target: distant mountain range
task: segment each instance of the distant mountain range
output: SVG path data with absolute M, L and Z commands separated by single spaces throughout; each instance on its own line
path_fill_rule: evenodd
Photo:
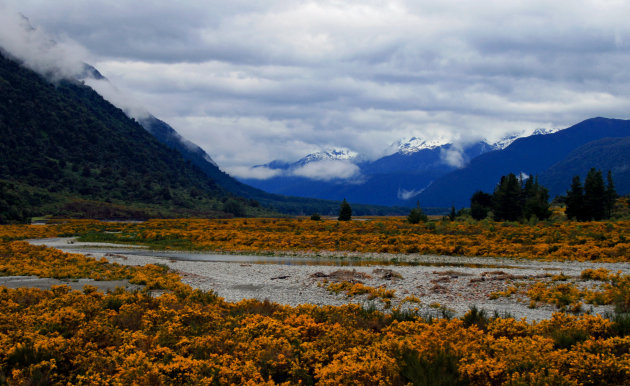
M 444 139 L 425 140 L 415 137 L 399 141 L 390 147 L 389 154 L 372 161 L 365 161 L 365 157 L 348 149 L 335 149 L 308 155 L 293 163 L 278 161 L 256 166 L 269 169 L 277 174 L 273 177 L 266 179 L 240 179 L 244 183 L 273 193 L 339 200 L 345 198 L 355 202 L 385 205 L 413 206 L 425 190 L 442 177 L 467 165 L 475 158 L 486 153 L 503 149 L 526 133 L 519 133 L 502 139 L 494 143 L 482 141 L 461 146 L 451 143 Z M 328 173 L 341 169 L 353 172 L 348 176 L 332 178 Z M 528 135 L 535 136 L 550 134 L 552 130 L 537 130 Z M 429 206 L 450 206 L 450 203 L 437 201 Z M 309 166 L 314 170 L 321 170 L 321 175 L 307 173 Z
M 197 167 L 220 186 L 230 193 L 255 201 L 266 207 L 271 208 L 281 213 L 294 214 L 306 214 L 319 213 L 327 215 L 335 215 L 339 208 L 339 202 L 324 199 L 300 197 L 296 195 L 280 195 L 266 192 L 262 190 L 248 185 L 237 180 L 221 170 L 208 154 L 201 148 L 180 136 L 170 125 L 153 116 L 138 120 L 139 123 L 159 141 L 169 147 L 177 151 L 187 160 Z M 390 208 L 378 205 L 353 203 L 353 208 L 356 215 L 364 215 L 405 214 L 405 208 Z
M 511 135 L 493 143 L 482 141 L 462 146 L 450 143 L 443 139 L 423 140 L 416 137 L 396 142 L 392 153 L 373 161 L 365 161 L 361 155 L 346 149 L 337 149 L 308 155 L 293 163 L 274 161 L 260 166 L 276 172 L 274 177 L 267 179 L 241 179 L 245 183 L 273 193 L 340 200 L 344 198 L 357 202 L 384 205 L 414 206 L 417 200 L 425 207 L 467 207 L 471 194 L 480 189 L 491 193 L 502 175 L 510 174 L 539 175 L 540 182 L 549 188 L 552 197 L 566 193 L 573 175 L 585 175 L 591 167 L 612 171 L 618 191 L 622 193 L 630 193 L 630 151 L 627 138 L 630 134 L 630 121 L 600 118 L 593 118 L 561 131 L 542 129 Z M 326 170 L 331 172 L 341 167 L 354 172 L 349 176 L 333 178 L 327 177 Z M 310 165 L 311 170 L 318 170 L 315 165 L 322 165 L 320 175 L 304 173 Z

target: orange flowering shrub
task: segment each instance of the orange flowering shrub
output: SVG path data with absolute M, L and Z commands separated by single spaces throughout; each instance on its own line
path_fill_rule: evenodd
M 301 250 L 309 239 L 310 250 L 321 250 L 318 237 L 305 237 L 322 226 L 320 237 L 329 236 L 329 243 L 357 249 L 370 244 L 365 241 L 377 234 L 381 247 L 404 250 L 419 245 L 406 242 L 424 233 L 447 237 L 449 232 L 456 232 L 460 224 L 437 225 L 435 231 L 422 224 L 417 228 L 394 219 L 366 225 L 284 220 L 246 220 L 218 221 L 195 220 L 157 221 L 141 224 L 103 224 L 96 222 L 78 222 L 23 229 L 0 227 L 4 241 L 0 242 L 0 270 L 2 274 L 68 278 L 123 279 L 166 290 L 158 297 L 147 291 L 117 290 L 106 294 L 89 285 L 77 292 L 66 286 L 54 286 L 49 290 L 0 288 L 0 384 L 17 384 L 340 384 L 401 385 L 442 381 L 475 385 L 498 384 L 627 384 L 630 377 L 630 338 L 619 322 L 592 315 L 575 316 L 557 313 L 549 320 L 533 323 L 506 318 L 487 318 L 474 323 L 461 319 L 428 319 L 400 312 L 385 313 L 353 305 L 336 307 L 308 305 L 293 307 L 251 300 L 229 303 L 209 292 L 197 291 L 181 283 L 177 275 L 160 266 L 124 267 L 80 255 L 62 253 L 51 248 L 33 246 L 14 239 L 65 234 L 102 234 L 104 230 L 121 232 L 106 237 L 133 242 L 141 238 L 167 247 L 171 241 L 189 240 L 191 246 L 205 248 L 209 238 L 226 238 L 212 241 L 217 249 L 236 248 L 259 242 L 257 252 L 285 243 L 289 250 Z M 614 300 L 630 305 L 630 278 L 598 271 L 582 273 L 585 280 L 603 280 L 602 291 L 609 291 Z M 540 288 L 541 294 L 567 283 L 559 281 Z M 469 248 L 465 240 L 443 250 Z M 501 224 L 477 224 L 467 230 L 475 237 L 475 228 Z M 610 234 L 614 245 L 624 224 Z M 242 239 L 257 234 L 261 239 Z M 259 234 L 252 228 L 265 227 Z M 354 285 L 344 290 L 355 292 Z M 500 248 L 495 244 L 486 251 Z
M 370 300 L 378 298 L 381 299 L 390 299 L 394 297 L 396 290 L 388 290 L 383 287 L 374 287 L 368 286 L 362 283 L 354 283 L 347 281 L 343 281 L 338 283 L 333 282 L 326 284 L 326 289 L 337 294 L 343 292 L 349 297 L 365 294 L 368 294 L 368 299 Z
M 148 265 L 141 267 L 124 266 L 116 263 L 110 263 L 104 258 L 99 260 L 79 254 L 66 253 L 55 249 L 42 246 L 35 246 L 22 241 L 14 241 L 6 243 L 0 242 L 0 276 L 15 275 L 30 275 L 60 279 L 69 279 L 88 278 L 96 280 L 119 280 L 128 279 L 130 283 L 144 285 L 147 290 L 156 289 L 169 289 L 174 290 L 183 286 L 177 274 L 170 272 L 164 266 Z
M 188 289 L 158 297 L 119 290 L 109 294 L 92 291 L 71 291 L 68 287 L 59 286 L 47 291 L 32 289 L 0 290 L 0 376 L 7 384 L 28 383 L 179 384 L 183 383 L 206 384 L 365 384 L 402 385 L 427 379 L 453 379 L 472 384 L 545 383 L 579 384 L 583 383 L 622 384 L 630 377 L 630 337 L 614 337 L 612 322 L 601 317 L 585 315 L 578 317 L 556 314 L 552 320 L 532 324 L 511 319 L 491 319 L 484 331 L 475 326 L 466 327 L 460 319 L 427 321 L 420 319 L 398 321 L 389 314 L 365 310 L 358 306 L 326 307 L 309 306 L 291 307 L 251 300 L 229 304 L 210 294 Z
M 301 218 L 285 219 L 247 219 L 211 220 L 197 219 L 151 220 L 140 223 L 106 223 L 90 220 L 74 220 L 46 225 L 0 225 L 0 241 L 68 235 L 81 235 L 87 240 L 110 241 L 147 244 L 159 248 L 193 249 L 232 252 L 263 253 L 289 252 L 314 253 L 329 251 L 345 254 L 355 252 L 414 253 L 448 255 L 515 257 L 560 260 L 630 261 L 630 240 L 625 239 L 630 232 L 630 221 L 600 222 L 543 222 L 533 225 L 489 221 L 471 222 L 453 222 L 447 221 L 410 224 L 403 218 L 367 218 L 363 221 L 338 222 L 329 220 L 319 221 L 307 221 Z
M 494 292 L 489 295 L 492 300 L 500 297 L 509 297 L 513 295 L 519 295 L 530 299 L 530 307 L 535 308 L 541 303 L 548 304 L 554 304 L 560 311 L 581 312 L 582 301 L 589 304 L 602 305 L 614 304 L 619 312 L 630 312 L 630 276 L 619 273 L 614 274 L 603 268 L 587 269 L 581 272 L 581 279 L 587 281 L 602 281 L 603 283 L 596 288 L 581 287 L 573 283 L 557 283 L 564 280 L 561 275 L 553 276 L 551 282 L 538 281 L 530 284 L 518 283 L 509 286 L 506 290 Z
M 611 279 L 611 272 L 604 268 L 599 268 L 597 269 L 586 269 L 581 272 L 581 278 L 585 280 L 607 281 Z
M 43 226 L 31 226 L 21 230 L 19 226 L 0 226 L 0 238 L 7 240 L 30 237 L 43 237 L 57 235 L 82 235 L 87 240 L 124 242 L 145 244 L 159 248 L 191 249 L 254 253 L 308 253 L 331 252 L 345 254 L 356 252 L 414 253 L 448 255 L 515 257 L 557 260 L 604 261 L 630 261 L 630 240 L 625 239 L 630 232 L 630 221 L 576 223 L 572 222 L 543 222 L 533 225 L 489 221 L 473 222 L 431 222 L 419 224 L 409 224 L 402 218 L 368 218 L 363 221 L 340 222 L 331 220 L 309 221 L 302 219 L 256 219 L 207 220 L 199 219 L 155 220 L 135 224 L 103 223 L 92 221 L 74 221 Z

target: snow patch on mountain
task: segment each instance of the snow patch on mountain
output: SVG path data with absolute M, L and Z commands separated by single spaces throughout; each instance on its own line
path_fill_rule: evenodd
M 412 137 L 399 140 L 389 147 L 395 151 L 393 152 L 399 152 L 406 155 L 412 154 L 425 149 L 434 149 L 444 145 L 449 144 L 449 140 L 444 138 L 438 138 L 427 140 L 420 138 L 416 137 Z
M 315 162 L 324 161 L 352 161 L 358 158 L 358 153 L 349 149 L 345 148 L 335 148 L 309 154 L 297 161 L 294 165 L 304 165 Z
M 493 148 L 496 150 L 501 150 L 506 148 L 513 143 L 517 139 L 531 136 L 540 135 L 546 135 L 554 133 L 558 131 L 558 129 L 553 129 L 539 128 L 532 130 L 525 130 L 515 133 L 513 133 L 500 139 L 492 144 Z
M 253 167 L 246 174 L 251 178 L 264 179 L 279 176 L 290 177 L 292 176 L 324 181 L 358 179 L 362 178 L 359 166 L 355 164 L 359 159 L 359 154 L 347 148 L 332 148 L 309 154 L 293 163 L 276 160 L 263 165 L 257 165 Z

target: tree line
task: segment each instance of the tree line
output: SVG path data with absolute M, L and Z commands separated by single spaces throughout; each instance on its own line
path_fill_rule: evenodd
M 537 176 L 533 177 L 527 177 L 521 174 L 518 178 L 515 174 L 511 173 L 506 176 L 503 176 L 494 191 L 492 195 L 478 190 L 471 198 L 471 216 L 475 219 L 482 219 L 487 217 L 492 211 L 493 218 L 497 221 L 515 221 L 523 219 L 527 220 L 533 217 L 540 219 L 546 219 L 550 217 L 551 213 L 549 206 L 549 196 L 548 189 L 539 184 Z
M 601 171 L 591 168 L 586 177 L 583 187 L 579 176 L 574 176 L 572 182 L 571 187 L 567 194 L 565 201 L 566 205 L 566 214 L 568 218 L 575 219 L 579 221 L 600 220 L 610 218 L 615 202 L 618 196 L 615 190 L 611 172 L 612 171 L 608 171 L 607 178 L 607 184 L 605 187 Z
M 470 209 L 472 218 L 480 220 L 492 215 L 495 221 L 508 221 L 527 220 L 534 218 L 541 220 L 548 219 L 551 215 L 548 189 L 539 184 L 537 176 L 532 177 L 520 176 L 511 173 L 506 176 L 502 176 L 492 195 L 482 191 L 477 191 L 472 195 Z M 607 182 L 605 186 L 601 171 L 591 168 L 586 177 L 583 187 L 579 176 L 573 177 L 570 189 L 565 197 L 559 197 L 558 201 L 566 203 L 566 212 L 567 218 L 579 221 L 600 220 L 610 218 L 617 197 L 611 171 L 607 175 Z
M 514 173 L 502 176 L 492 195 L 482 191 L 475 192 L 471 197 L 470 216 L 478 221 L 490 216 L 496 221 L 526 221 L 531 219 L 544 220 L 549 218 L 552 213 L 550 206 L 548 189 L 540 184 L 537 176 L 528 176 L 521 174 L 517 177 Z M 601 171 L 591 168 L 587 175 L 583 187 L 579 176 L 574 176 L 570 189 L 565 197 L 559 197 L 555 200 L 565 203 L 567 218 L 580 221 L 600 220 L 610 218 L 616 200 L 618 196 L 615 190 L 611 170 L 607 175 L 607 182 L 605 186 Z M 427 216 L 422 211 L 418 202 L 417 206 L 411 210 L 407 218 L 408 222 L 414 224 L 427 221 Z M 345 198 L 340 206 L 338 220 L 347 221 L 351 219 L 352 210 Z M 449 215 L 450 221 L 454 220 L 457 214 L 453 206 Z M 316 213 L 310 217 L 314 220 L 319 220 L 320 216 Z

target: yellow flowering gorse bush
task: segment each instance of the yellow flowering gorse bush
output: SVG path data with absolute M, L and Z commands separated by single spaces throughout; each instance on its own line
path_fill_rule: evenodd
M 124 279 L 147 286 L 144 290 L 103 293 L 90 286 L 75 292 L 67 286 L 54 286 L 49 290 L 0 288 L 0 384 L 203 384 L 339 384 L 401 385 L 436 381 L 468 383 L 474 385 L 501 384 L 627 384 L 630 377 L 630 336 L 622 323 L 592 315 L 575 316 L 556 312 L 552 319 L 536 323 L 508 318 L 429 319 L 402 313 L 385 313 L 350 304 L 342 307 L 306 305 L 292 307 L 252 300 L 229 303 L 209 292 L 197 291 L 181 283 L 177 275 L 160 266 L 124 267 L 80 255 L 62 253 L 51 248 L 33 246 L 16 239 L 119 230 L 116 239 L 189 240 L 193 246 L 240 250 L 251 240 L 252 226 L 266 223 L 249 219 L 228 222 L 234 228 L 229 238 L 219 229 L 227 224 L 210 221 L 156 221 L 145 224 L 105 224 L 94 222 L 77 222 L 41 227 L 0 227 L 0 272 L 5 275 L 32 275 L 62 278 Z M 358 250 L 376 236 L 383 244 L 397 248 L 426 231 L 394 220 L 384 220 L 384 229 L 398 229 L 397 233 L 374 232 L 373 225 L 339 225 L 343 233 L 330 232 L 332 243 L 344 236 L 344 250 Z M 618 301 L 630 287 L 629 278 L 601 271 L 582 273 L 587 279 L 608 280 Z M 304 248 L 306 238 L 286 239 L 287 229 L 277 229 L 289 248 Z M 280 242 L 269 227 L 261 234 L 269 237 L 263 248 L 276 249 Z M 317 250 L 323 245 L 313 238 L 308 249 Z M 266 220 L 280 228 L 290 220 Z M 225 244 L 214 244 L 217 237 L 226 237 Z M 164 290 L 160 297 L 149 291 L 156 288 Z M 344 291 L 354 291 L 354 287 L 341 283 Z M 335 227 L 325 222 L 311 227 Z M 602 243 L 599 258 L 607 258 Z M 569 254 L 561 258 L 580 258 Z M 624 231 L 625 224 L 615 226 Z M 239 224 L 248 230 L 237 230 Z M 310 228 L 310 221 L 301 223 Z M 475 236 L 475 227 L 468 231 Z

